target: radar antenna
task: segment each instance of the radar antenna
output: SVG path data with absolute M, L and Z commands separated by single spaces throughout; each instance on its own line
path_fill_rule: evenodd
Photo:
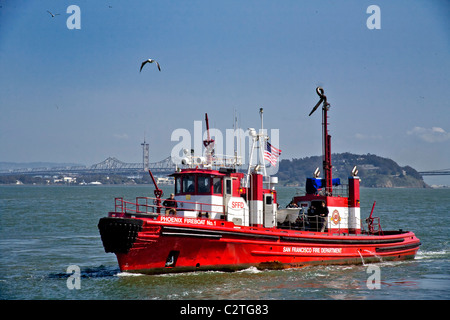
M 324 94 L 324 89 L 321 87 L 317 87 L 315 92 L 319 95 L 320 99 L 309 114 L 310 117 L 322 103 L 322 114 L 323 136 L 323 169 L 325 177 L 325 187 L 326 195 L 332 196 L 332 175 L 331 152 L 331 137 L 328 133 L 328 119 L 327 112 L 331 105 L 327 102 L 327 98 Z

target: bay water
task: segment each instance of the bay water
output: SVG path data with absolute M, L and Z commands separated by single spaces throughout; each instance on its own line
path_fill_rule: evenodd
M 153 196 L 153 187 L 148 185 L 130 186 L 20 186 L 0 186 L 0 299 L 5 300 L 228 300 L 361 300 L 405 300 L 448 300 L 450 296 L 450 250 L 449 237 L 450 215 L 450 189 L 361 189 L 361 217 L 366 218 L 376 200 L 374 215 L 380 217 L 383 230 L 412 230 L 420 239 L 422 244 L 415 259 L 410 261 L 377 263 L 380 279 L 379 289 L 369 285 L 369 279 L 373 273 L 368 265 L 322 266 L 309 266 L 297 269 L 262 271 L 252 268 L 237 272 L 199 272 L 163 275 L 138 275 L 120 272 L 114 253 L 104 252 L 97 226 L 99 219 L 114 209 L 114 197 L 122 197 L 131 201 L 138 196 Z M 284 207 L 297 192 L 296 188 L 280 187 L 278 191 L 280 206 Z M 79 283 L 71 282 L 76 267 L 80 270 Z M 163 187 L 166 196 L 170 193 L 172 187 Z

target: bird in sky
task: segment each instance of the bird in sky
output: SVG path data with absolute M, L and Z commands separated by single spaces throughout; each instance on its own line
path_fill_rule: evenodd
M 142 62 L 140 69 L 140 73 L 142 70 L 142 69 L 146 63 L 151 63 L 155 62 L 157 66 L 159 71 L 161 71 L 161 69 L 159 63 L 155 60 L 151 59 L 147 59 L 149 60 L 144 60 L 146 61 Z
M 56 15 L 61 15 L 58 13 L 54 14 L 47 10 L 48 13 L 53 17 L 58 16 Z

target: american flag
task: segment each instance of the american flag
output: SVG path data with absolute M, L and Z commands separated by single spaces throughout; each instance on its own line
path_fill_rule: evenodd
M 276 166 L 278 158 L 281 154 L 281 150 L 278 149 L 274 147 L 267 141 L 266 144 L 266 149 L 264 152 L 264 159 L 268 161 L 273 165 L 271 166 Z

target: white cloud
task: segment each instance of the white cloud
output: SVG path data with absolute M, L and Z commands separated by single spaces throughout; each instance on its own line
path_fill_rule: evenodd
M 450 140 L 450 133 L 439 127 L 432 127 L 431 129 L 420 127 L 415 127 L 411 130 L 406 132 L 409 135 L 413 135 L 426 142 L 432 143 L 439 142 L 443 142 L 449 140 Z

